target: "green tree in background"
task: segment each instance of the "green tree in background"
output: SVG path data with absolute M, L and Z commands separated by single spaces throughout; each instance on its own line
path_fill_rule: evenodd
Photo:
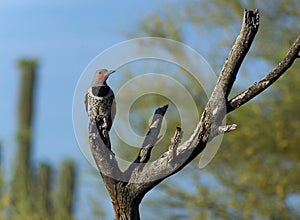
M 299 148 L 300 116 L 299 91 L 300 93 L 299 61 L 289 71 L 288 75 L 279 80 L 273 88 L 257 99 L 228 117 L 228 121 L 238 124 L 238 130 L 225 136 L 221 147 L 213 161 L 203 170 L 197 169 L 197 164 L 190 165 L 190 172 L 177 174 L 178 178 L 174 177 L 158 189 L 164 196 L 163 202 L 148 201 L 149 207 L 157 210 L 152 215 L 158 214 L 157 219 L 300 219 L 300 159 Z M 203 45 L 202 41 L 211 43 L 209 51 L 204 51 L 207 55 L 207 59 L 215 70 L 219 70 L 236 34 L 243 8 L 259 8 L 263 18 L 261 28 L 249 58 L 245 61 L 245 67 L 255 66 L 258 68 L 250 68 L 250 72 L 246 72 L 243 68 L 243 79 L 241 83 L 241 91 L 245 82 L 259 81 L 259 74 L 265 72 L 262 68 L 274 66 L 285 54 L 290 46 L 289 42 L 295 39 L 300 29 L 300 2 L 291 0 L 285 1 L 270 0 L 266 1 L 186 1 L 168 5 L 166 11 L 148 15 L 138 28 L 139 32 L 146 36 L 165 37 L 181 41 L 189 45 Z M 175 127 L 177 122 L 168 121 L 168 127 Z M 188 86 L 191 93 L 196 93 L 193 86 Z M 157 105 L 157 99 L 152 101 L 153 106 Z M 240 88 L 235 88 L 238 93 Z M 185 180 L 184 183 L 178 179 Z M 197 39 L 195 43 L 192 39 Z

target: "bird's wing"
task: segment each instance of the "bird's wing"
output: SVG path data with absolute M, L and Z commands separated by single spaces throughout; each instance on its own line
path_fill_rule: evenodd
M 85 95 L 84 99 L 85 109 L 86 107 L 86 112 L 88 112 L 88 91 Z
M 115 117 L 116 111 L 116 105 L 115 98 L 114 98 L 112 103 L 111 112 L 111 119 L 113 123 Z

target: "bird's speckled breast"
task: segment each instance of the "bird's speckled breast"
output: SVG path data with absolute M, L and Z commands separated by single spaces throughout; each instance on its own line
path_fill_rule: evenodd
M 93 94 L 93 90 L 91 87 L 88 92 L 87 103 L 88 115 L 89 117 L 102 116 L 111 117 L 111 111 L 112 105 L 114 101 L 114 95 L 112 90 L 108 87 L 109 88 L 109 92 L 105 95 L 107 96 L 96 96 Z M 99 88 L 98 91 L 100 91 Z

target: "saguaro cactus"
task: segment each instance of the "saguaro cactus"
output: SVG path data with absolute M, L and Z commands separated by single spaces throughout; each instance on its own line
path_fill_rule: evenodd
M 55 213 L 56 219 L 73 219 L 72 215 L 73 207 L 74 188 L 75 186 L 75 170 L 74 163 L 70 161 L 65 161 L 62 165 L 59 177 L 59 187 L 56 195 L 55 202 Z
M 37 65 L 37 61 L 33 59 L 22 59 L 18 61 L 18 65 L 20 69 L 20 75 L 21 83 L 19 92 L 18 111 L 18 125 L 17 136 L 18 146 L 14 171 L 11 187 L 12 193 L 13 191 L 12 198 L 13 204 L 20 213 L 20 214 L 24 211 L 28 211 L 32 208 L 30 203 L 23 201 L 28 201 L 29 197 L 30 189 L 30 169 L 31 151 L 32 129 L 33 108 L 36 73 Z
M 6 210 L 9 210 L 7 215 L 8 219 L 26 219 L 30 220 L 43 219 L 47 220 L 54 219 L 63 219 L 68 220 L 73 218 L 72 212 L 75 183 L 75 167 L 73 162 L 69 161 L 65 161 L 62 166 L 60 172 L 59 184 L 53 199 L 51 186 L 52 180 L 50 165 L 44 164 L 40 164 L 36 173 L 31 162 L 32 140 L 33 134 L 32 127 L 32 123 L 34 108 L 34 93 L 37 68 L 37 61 L 33 59 L 22 59 L 17 62 L 20 69 L 20 78 L 21 80 L 19 93 L 18 110 L 17 146 L 16 159 L 13 176 L 11 182 L 11 186 L 9 194 L 11 198 Z
M 39 170 L 37 178 L 37 187 L 36 202 L 35 207 L 36 211 L 39 215 L 39 218 L 46 219 L 51 219 L 51 204 L 50 200 L 51 194 L 50 188 L 51 172 L 51 167 L 47 164 L 41 164 L 39 168 Z

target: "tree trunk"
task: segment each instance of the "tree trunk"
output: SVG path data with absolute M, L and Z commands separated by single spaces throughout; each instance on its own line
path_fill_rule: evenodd
M 115 200 L 113 200 L 114 215 L 114 219 L 117 220 L 140 220 L 139 207 L 141 200 L 138 200 L 132 197 L 128 191 L 121 188 L 117 189 L 120 190 L 121 193 L 117 193 L 117 196 Z

